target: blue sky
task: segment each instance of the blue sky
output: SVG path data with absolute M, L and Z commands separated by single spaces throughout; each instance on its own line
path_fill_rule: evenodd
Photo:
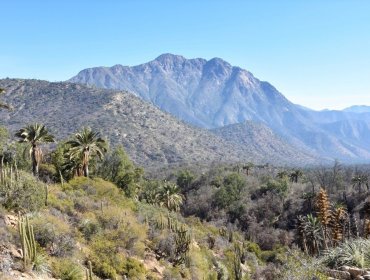
M 202 57 L 207 59 L 218 57 L 250 71 L 259 79 L 268 81 L 292 101 L 316 109 L 331 108 L 336 109 L 355 104 L 370 104 L 370 1 L 345 0 L 315 0 L 267 1 L 175 0 L 79 1 L 32 1 L 2 0 L 0 22 L 1 29 L 0 58 L 0 77 L 34 78 L 55 81 L 68 79 L 84 68 L 96 66 L 111 66 L 115 64 L 135 65 L 149 61 L 163 53 L 180 54 L 188 58 Z

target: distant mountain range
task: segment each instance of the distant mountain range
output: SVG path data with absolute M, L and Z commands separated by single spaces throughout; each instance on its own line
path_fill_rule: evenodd
M 370 111 L 370 106 L 362 105 L 357 105 L 353 106 L 343 109 L 343 111 L 347 112 L 360 113 L 369 113 Z
M 235 129 L 231 126 L 215 132 L 191 126 L 160 110 L 151 104 L 125 91 L 110 90 L 89 87 L 82 85 L 62 82 L 56 83 L 36 80 L 4 79 L 0 82 L 0 88 L 4 88 L 6 93 L 1 99 L 15 107 L 13 111 L 0 110 L 0 125 L 5 125 L 13 133 L 21 127 L 34 122 L 40 122 L 46 124 L 51 131 L 60 140 L 64 139 L 83 126 L 89 126 L 99 131 L 110 140 L 112 145 L 122 144 L 130 156 L 137 164 L 148 167 L 159 167 L 170 164 L 225 162 L 237 162 L 241 163 L 249 161 L 259 164 L 271 163 L 281 165 L 307 165 L 317 163 L 317 157 L 288 145 L 278 137 L 273 134 L 271 130 L 261 125 L 245 123 L 239 126 L 247 132 L 243 137 L 243 141 L 234 138 L 232 134 Z
M 201 58 L 187 59 L 181 56 L 169 54 L 164 54 L 152 61 L 133 67 L 118 65 L 111 67 L 98 67 L 83 70 L 68 81 L 107 89 L 126 90 L 131 92 L 182 120 L 196 126 L 209 129 L 220 128 L 229 125 L 253 121 L 267 126 L 283 140 L 303 151 L 307 151 L 325 158 L 336 159 L 348 162 L 370 161 L 370 111 L 362 109 L 354 108 L 341 111 L 316 111 L 294 104 L 284 97 L 277 89 L 267 82 L 259 80 L 246 70 L 233 66 L 219 58 L 207 60 Z M 247 135 L 245 130 L 238 128 L 238 134 L 234 132 L 233 137 L 241 139 Z

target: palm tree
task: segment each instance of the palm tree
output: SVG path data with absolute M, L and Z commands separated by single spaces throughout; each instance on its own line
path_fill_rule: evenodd
M 362 186 L 365 185 L 369 191 L 368 176 L 361 174 L 356 174 L 351 180 L 352 183 L 354 187 L 356 186 L 361 194 L 362 190 Z
M 254 166 L 254 164 L 250 162 L 249 162 L 241 168 L 243 168 L 243 170 L 245 170 L 247 176 L 249 176 L 249 172 Z
M 38 176 L 39 166 L 42 160 L 42 156 L 43 156 L 41 148 L 39 146 L 40 143 L 47 143 L 54 142 L 54 136 L 49 133 L 45 126 L 41 124 L 35 123 L 36 124 L 29 125 L 24 128 L 20 129 L 15 135 L 16 137 L 20 138 L 19 143 L 29 143 L 30 145 L 29 154 L 30 152 L 32 163 L 32 171 L 35 176 Z
M 297 183 L 299 178 L 300 177 L 304 174 L 303 173 L 302 171 L 297 169 L 298 170 L 295 170 L 289 175 L 291 182 Z
M 278 177 L 276 178 L 283 179 L 284 179 L 288 177 L 288 172 L 286 171 L 282 171 L 278 172 L 276 176 Z
M 100 137 L 100 134 L 91 130 L 90 128 L 83 128 L 82 131 L 75 134 L 73 139 L 66 143 L 70 146 L 67 153 L 70 160 L 79 161 L 82 165 L 83 175 L 87 178 L 89 175 L 89 162 L 91 158 L 97 156 L 101 160 L 103 157 L 105 152 L 107 151 L 106 146 L 106 141 Z
M 13 108 L 9 105 L 1 102 L 0 103 L 0 108 L 4 108 L 9 110 Z M 6 91 L 4 89 L 0 88 L 0 94 L 4 93 Z
M 165 183 L 162 187 L 159 192 L 159 195 L 160 205 L 164 206 L 171 211 L 179 211 L 180 207 L 183 203 L 183 197 L 180 193 L 180 188 L 176 185 L 172 183 L 166 182 Z

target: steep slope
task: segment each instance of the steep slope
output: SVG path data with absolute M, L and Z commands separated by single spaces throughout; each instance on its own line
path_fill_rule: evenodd
M 317 112 L 292 103 L 270 84 L 257 79 L 249 72 L 238 67 L 233 66 L 219 58 L 215 58 L 208 61 L 200 58 L 194 59 L 187 59 L 181 56 L 169 54 L 164 54 L 154 60 L 144 64 L 132 67 L 117 65 L 110 67 L 99 67 L 83 70 L 69 81 L 105 88 L 129 90 L 167 112 L 191 124 L 206 128 L 215 128 L 250 120 L 263 123 L 292 144 L 304 150 L 311 150 L 323 156 L 348 161 L 370 161 L 370 154 L 365 151 L 369 148 L 370 134 L 363 135 L 360 140 L 352 144 L 353 134 L 337 134 L 338 130 L 327 127 L 337 122 L 350 120 L 355 126 L 361 126 L 364 121 L 370 123 L 370 113 L 360 115 L 352 112 L 332 111 L 325 111 Z
M 212 132 L 229 141 L 237 142 L 240 145 L 244 147 L 253 155 L 257 155 L 264 154 L 270 157 L 279 156 L 272 161 L 276 161 L 280 158 L 294 158 L 296 155 L 297 149 L 295 149 L 281 138 L 274 133 L 271 129 L 261 123 L 257 123 L 251 121 L 247 121 L 242 123 L 230 125 L 219 128 L 213 129 Z M 319 156 L 317 156 L 318 159 L 316 163 L 320 164 Z M 307 151 L 307 157 L 309 154 Z
M 298 151 L 295 158 L 285 158 L 277 154 L 263 154 L 249 153 L 250 149 L 243 148 L 238 144 L 224 139 L 204 129 L 195 128 L 180 121 L 129 93 L 87 87 L 82 85 L 66 83 L 50 83 L 45 81 L 5 79 L 0 81 L 0 86 L 7 91 L 3 99 L 14 107 L 14 111 L 0 111 L 1 124 L 5 124 L 10 130 L 14 131 L 29 123 L 36 122 L 45 123 L 59 139 L 63 139 L 78 129 L 84 126 L 89 126 L 99 130 L 111 140 L 113 145 L 123 144 L 132 159 L 138 164 L 147 166 L 191 162 L 207 163 L 215 161 L 222 162 L 237 162 L 244 161 L 299 164 L 313 163 L 314 158 Z

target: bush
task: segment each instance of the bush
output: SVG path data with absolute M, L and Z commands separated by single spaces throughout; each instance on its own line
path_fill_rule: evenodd
M 53 277 L 63 280 L 77 280 L 84 279 L 85 272 L 84 274 L 83 268 L 74 261 L 70 259 L 55 259 L 52 263 L 52 273 Z
M 61 220 L 56 217 L 49 214 L 43 213 L 42 216 L 34 218 L 31 222 L 34 227 L 35 238 L 38 243 L 48 251 L 50 255 L 59 257 L 72 255 L 72 253 L 75 247 L 75 241 L 71 233 L 71 229 L 68 224 Z
M 95 218 L 86 218 L 81 221 L 79 227 L 80 232 L 81 232 L 86 240 L 91 240 L 92 236 L 100 232 L 101 228 L 98 222 Z
M 232 173 L 227 176 L 223 179 L 223 184 L 215 194 L 215 202 L 216 206 L 220 207 L 221 209 L 226 208 L 234 201 L 238 200 L 242 191 L 245 187 L 246 183 L 243 177 L 236 173 Z
M 97 235 L 92 238 L 90 247 L 92 251 L 90 257 L 94 273 L 99 277 L 116 279 L 117 274 L 123 274 L 124 272 L 125 259 L 124 259 L 123 255 L 118 253 L 116 245 L 114 241 L 108 239 L 103 235 Z
M 0 182 L 0 202 L 5 208 L 13 210 L 25 210 L 29 212 L 36 211 L 40 209 L 44 205 L 45 201 L 45 185 L 40 181 L 30 174 L 23 171 L 19 171 L 12 169 L 12 172 L 9 168 L 5 168 L 4 171 L 6 175 Z M 18 174 L 16 177 L 16 172 Z M 12 179 L 10 178 L 12 175 Z
M 124 272 L 126 276 L 128 276 L 129 279 L 145 279 L 146 271 L 143 264 L 137 260 L 132 258 L 127 258 L 125 263 L 124 266 Z
M 336 247 L 328 250 L 324 252 L 324 256 L 322 259 L 323 263 L 330 267 L 335 268 L 345 265 L 354 266 L 362 268 L 370 266 L 370 240 L 359 238 L 360 239 L 347 240 L 343 243 Z

